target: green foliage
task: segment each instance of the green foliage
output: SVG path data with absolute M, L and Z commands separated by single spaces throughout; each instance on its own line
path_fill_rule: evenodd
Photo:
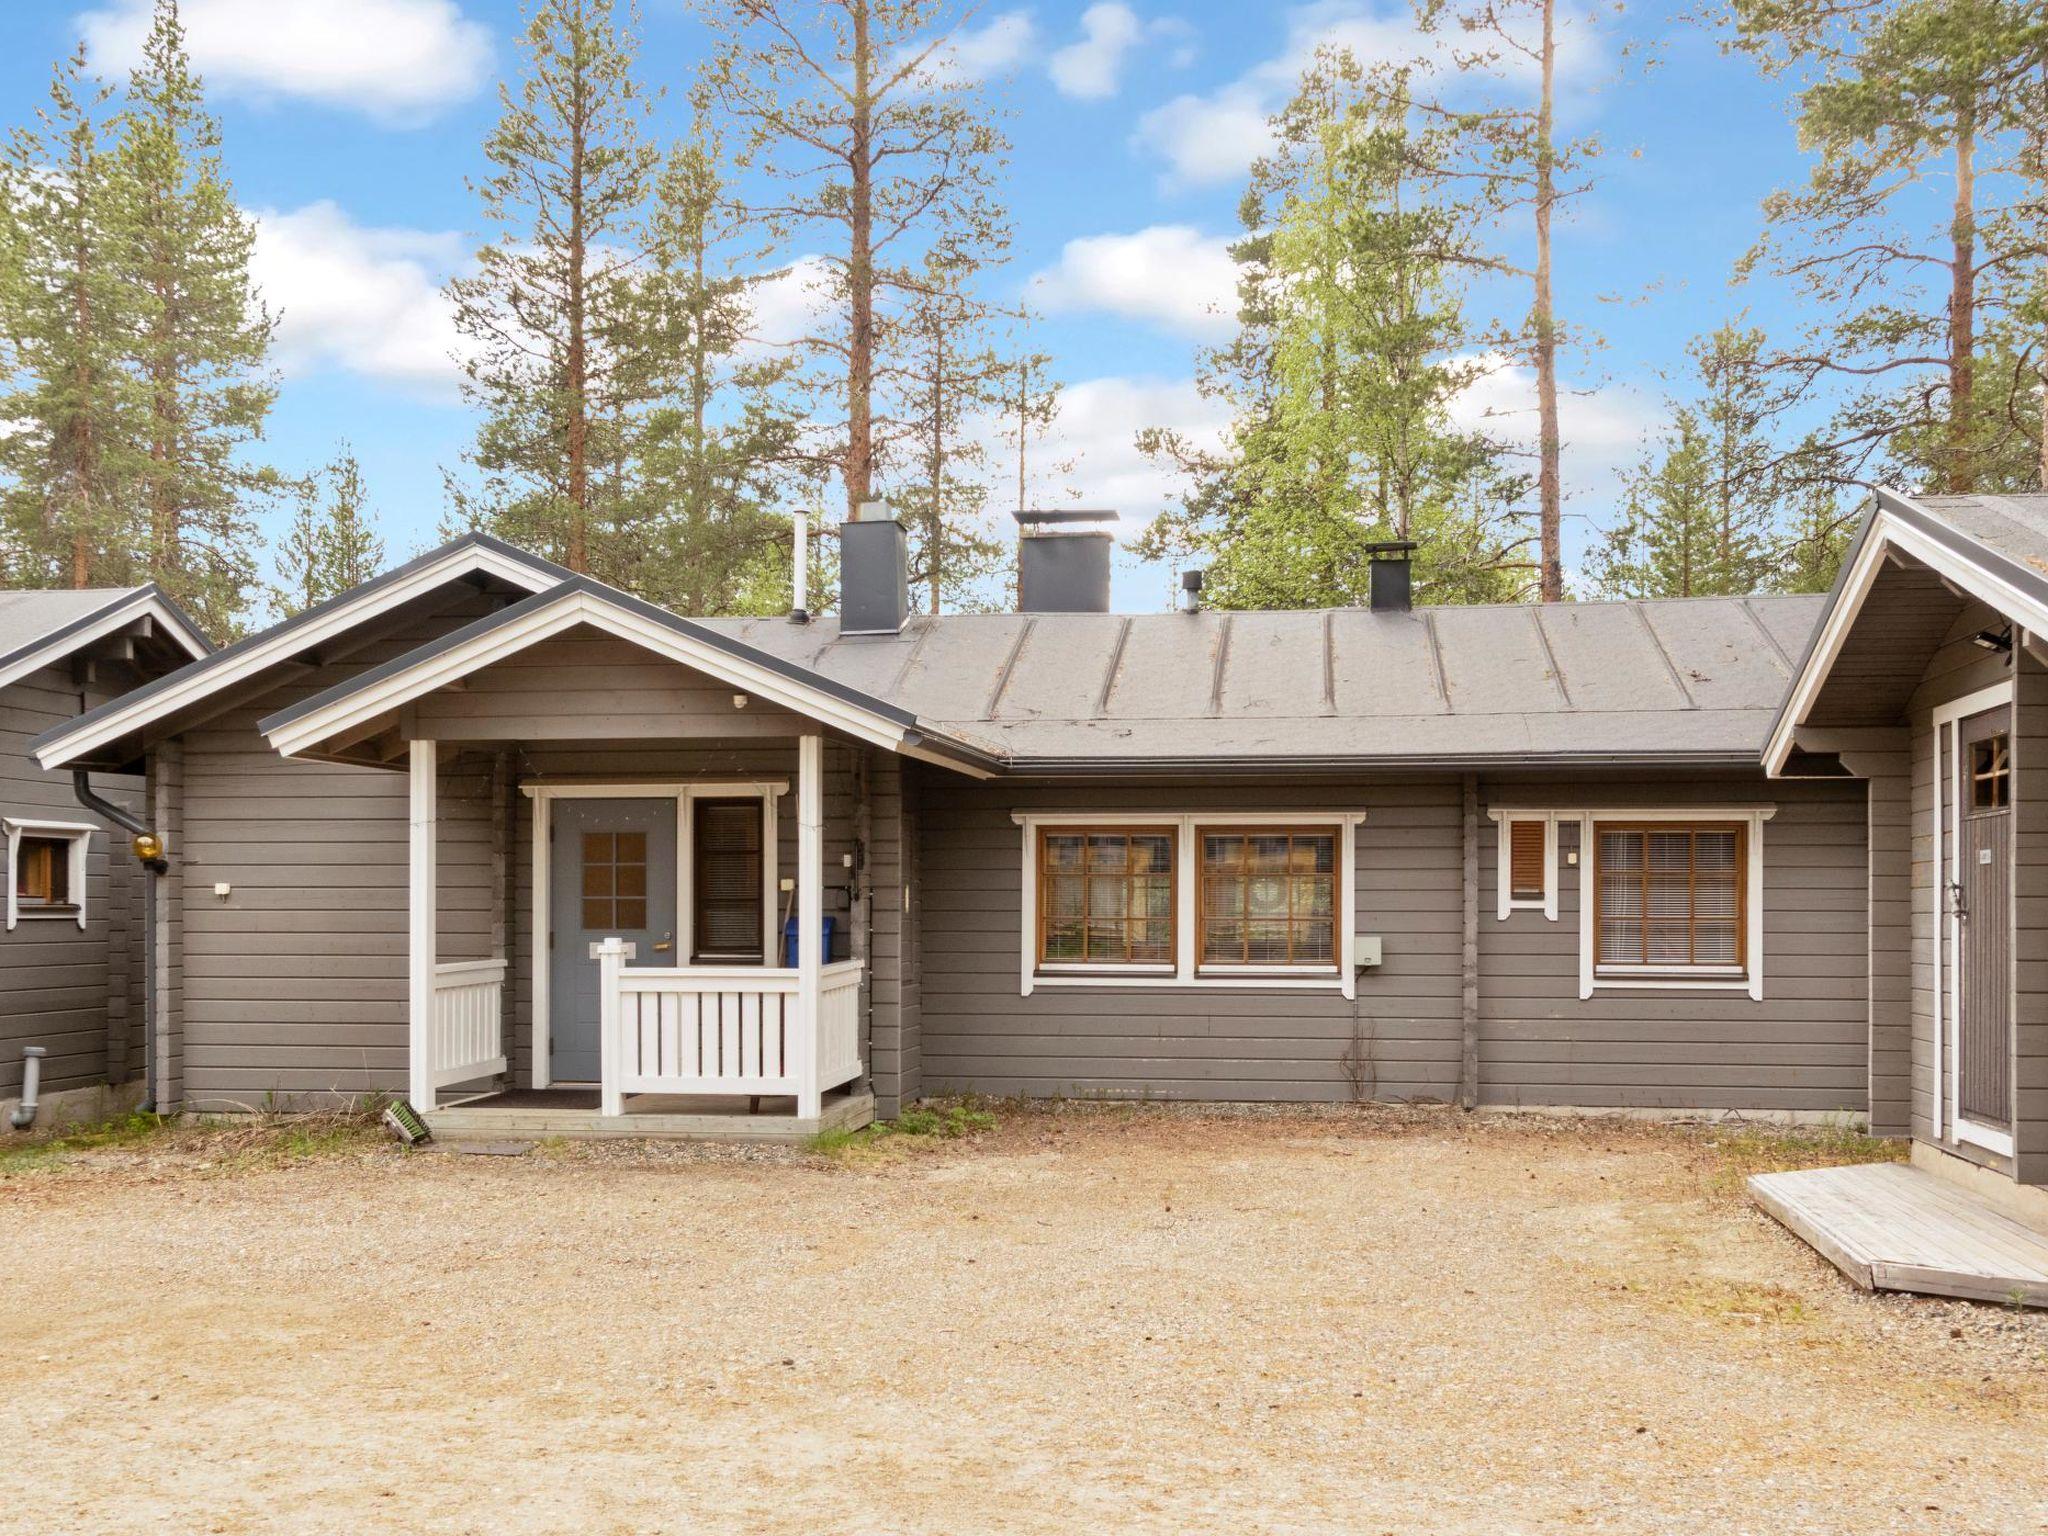
M 276 619 L 288 618 L 373 578 L 383 567 L 385 550 L 369 509 L 359 463 L 345 442 L 335 460 L 313 481 L 302 486 L 293 520 L 275 553 L 281 583 L 271 588 L 271 606 Z M 324 485 L 325 501 L 318 499 Z
M 966 1103 L 954 1103 L 949 1105 L 916 1104 L 904 1109 L 892 1124 L 893 1130 L 902 1135 L 956 1139 L 992 1131 L 997 1123 L 995 1114 Z
M 1460 216 L 1413 167 L 1436 158 L 1435 128 L 1417 126 L 1401 76 L 1367 78 L 1350 54 L 1321 50 L 1277 124 L 1280 148 L 1257 166 L 1240 215 L 1248 233 L 1234 248 L 1240 267 L 1238 336 L 1202 359 L 1203 392 L 1230 403 L 1235 417 L 1224 453 L 1204 454 L 1164 429 L 1141 434 L 1139 447 L 1179 469 L 1193 484 L 1185 507 L 1154 524 L 1138 547 L 1146 554 L 1207 562 L 1206 598 L 1224 608 L 1353 605 L 1366 591 L 1366 543 L 1395 538 L 1415 540 L 1417 593 L 1428 602 L 1503 602 L 1521 594 L 1529 565 L 1525 533 L 1513 510 L 1527 482 L 1506 468 L 1498 445 L 1452 423 L 1450 403 L 1476 376 L 1454 273 L 1471 248 Z
M 136 303 L 131 361 L 147 399 L 138 474 L 149 571 L 217 638 L 237 633 L 255 578 L 255 504 L 284 488 L 275 471 L 250 465 L 246 450 L 260 437 L 276 392 L 265 367 L 276 322 L 254 293 L 249 266 L 255 228 L 239 209 L 222 163 L 218 123 L 206 112 L 200 80 L 191 71 L 174 0 L 159 0 L 141 64 L 129 78 L 115 152 L 121 213 L 114 222 L 127 284 Z

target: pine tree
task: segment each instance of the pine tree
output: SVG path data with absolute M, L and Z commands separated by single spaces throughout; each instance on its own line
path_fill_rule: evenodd
M 670 153 L 657 186 L 648 266 L 631 294 L 630 325 L 642 327 L 653 343 L 636 351 L 650 371 L 640 387 L 646 406 L 633 420 L 629 444 L 629 483 L 622 492 L 639 503 L 625 521 L 647 533 L 631 577 L 634 590 L 688 614 L 710 615 L 788 607 L 788 597 L 757 598 L 762 576 L 788 583 L 790 524 L 776 509 L 782 494 L 803 482 L 800 426 L 781 407 L 776 392 L 795 364 L 750 346 L 754 290 L 762 278 L 738 274 L 732 247 L 740 234 L 719 168 L 720 145 L 699 130 Z
M 827 321 L 801 340 L 817 427 L 813 454 L 841 480 L 849 517 L 872 497 L 909 429 L 903 356 L 908 322 L 933 295 L 930 273 L 945 273 L 947 287 L 964 291 L 1007 253 L 1008 222 L 991 194 L 1006 145 L 968 72 L 955 67 L 951 50 L 965 14 L 948 0 L 703 0 L 700 11 L 722 40 L 704 81 L 711 98 L 744 137 L 743 162 L 761 171 L 768 188 L 751 211 L 768 229 L 818 244 L 826 275 Z
M 2011 277 L 2042 255 L 2038 215 L 2012 219 L 2029 115 L 2038 109 L 2038 81 L 2048 29 L 2037 7 L 2018 0 L 1852 0 L 1828 7 L 1772 0 L 1729 0 L 1734 39 L 1769 71 L 1801 76 L 1798 122 L 1802 142 L 1817 156 L 1807 185 L 1766 201 L 1769 230 L 1742 266 L 1744 276 L 1764 266 L 1797 285 L 1820 318 L 1803 344 L 1775 356 L 1773 366 L 1806 398 L 1824 402 L 1847 390 L 1835 424 L 1808 456 L 1815 476 L 1843 484 L 1890 477 L 1961 493 L 1977 486 L 1987 431 L 1979 412 L 2005 410 L 2005 401 L 1978 399 L 1979 350 L 1989 308 L 1995 322 Z M 1923 220 L 1927 182 L 1947 182 L 1941 217 Z
M 343 443 L 336 457 L 316 479 L 302 488 L 293 520 L 275 555 L 281 583 L 270 588 L 274 619 L 288 618 L 371 579 L 382 569 L 386 552 L 368 505 L 360 465 L 348 443 Z M 318 494 L 324 488 L 324 505 Z
M 255 229 L 238 207 L 222 166 L 218 125 L 206 111 L 201 83 L 189 66 L 176 0 L 158 0 L 142 63 L 132 74 L 119 121 L 117 172 L 122 199 L 123 277 L 135 290 L 137 317 L 131 355 L 145 396 L 140 501 L 146 523 L 148 570 L 217 638 L 237 632 L 255 577 L 255 504 L 283 486 L 275 471 L 249 465 L 244 450 L 261 435 L 276 389 L 264 370 L 276 322 L 254 293 L 249 264 Z
M 1209 562 L 1205 595 L 1220 606 L 1316 606 L 1356 602 L 1367 584 L 1366 544 L 1388 539 L 1416 540 L 1418 587 L 1428 601 L 1495 601 L 1519 595 L 1529 561 L 1513 509 L 1523 482 L 1503 469 L 1498 446 L 1451 423 L 1450 404 L 1474 377 L 1453 271 L 1470 251 L 1470 232 L 1415 167 L 1441 155 L 1440 129 L 1417 128 L 1398 72 L 1365 73 L 1346 52 L 1324 50 L 1277 121 L 1280 148 L 1256 167 L 1241 215 L 1249 233 L 1235 248 L 1241 271 L 1238 336 L 1203 359 L 1204 390 L 1231 403 L 1235 419 L 1227 454 L 1200 454 L 1169 432 L 1145 433 L 1139 444 L 1196 482 L 1186 508 L 1157 522 L 1139 543 L 1140 552 Z
M 134 449 L 142 403 L 125 355 L 135 321 L 133 288 L 123 281 L 117 220 L 125 204 L 101 111 L 110 92 L 91 77 L 83 47 L 56 69 L 39 127 L 14 134 L 0 176 L 0 300 L 15 387 L 0 396 L 0 418 L 11 426 L 0 438 L 0 469 L 9 479 L 0 496 L 0 538 L 11 552 L 8 577 L 24 585 L 85 587 L 133 585 L 142 569 L 133 514 L 138 466 Z
M 472 187 L 491 238 L 476 254 L 477 271 L 449 284 L 459 330 L 476 345 L 466 365 L 466 395 L 485 414 L 471 458 L 484 477 L 481 498 L 490 527 L 504 537 L 606 579 L 625 579 L 646 541 L 626 479 L 630 421 L 653 370 L 634 283 L 647 257 L 649 206 L 661 167 L 661 150 L 642 136 L 652 103 L 633 76 L 637 40 L 630 22 L 618 24 L 611 0 L 534 0 L 521 41 L 525 65 L 517 87 L 501 87 L 501 117 L 483 145 L 492 173 Z

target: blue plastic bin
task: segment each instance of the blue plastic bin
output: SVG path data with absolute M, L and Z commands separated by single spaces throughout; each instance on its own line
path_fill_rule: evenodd
M 792 969 L 798 967 L 798 919 L 791 917 L 785 921 L 783 933 L 785 967 Z M 835 927 L 835 917 L 827 915 L 821 918 L 820 936 L 821 940 L 820 954 L 822 962 L 829 962 L 832 958 Z

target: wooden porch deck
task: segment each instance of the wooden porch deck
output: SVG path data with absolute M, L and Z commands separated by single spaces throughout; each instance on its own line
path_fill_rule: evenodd
M 484 1140 L 647 1138 L 720 1139 L 747 1141 L 800 1142 L 824 1131 L 857 1129 L 875 1120 L 875 1102 L 871 1093 L 846 1091 L 828 1092 L 816 1119 L 797 1116 L 793 1097 L 763 1097 L 759 1113 L 751 1113 L 746 1096 L 637 1095 L 629 1099 L 626 1114 L 603 1115 L 597 1088 L 566 1088 L 518 1089 L 484 1096 L 426 1112 L 423 1117 L 437 1141 Z
M 2048 1307 L 2048 1236 L 1997 1211 L 1977 1195 L 1920 1168 L 1899 1164 L 1866 1165 L 1754 1175 L 1747 1184 L 1760 1207 L 1815 1249 L 1861 1288 L 1955 1297 L 1986 1302 Z

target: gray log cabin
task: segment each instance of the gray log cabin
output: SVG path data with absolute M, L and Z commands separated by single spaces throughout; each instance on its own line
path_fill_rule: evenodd
M 39 1050 L 41 1122 L 106 1113 L 140 1096 L 147 980 L 142 963 L 147 873 L 127 852 L 131 833 L 109 814 L 140 812 L 142 781 L 127 775 L 103 775 L 97 789 L 107 806 L 81 805 L 68 774 L 47 774 L 35 764 L 28 747 L 34 737 L 212 650 L 191 620 L 153 585 L 139 588 L 0 592 L 0 824 L 8 870 L 4 927 L 0 929 L 0 1118 L 13 1121 L 22 1096 L 26 1048 Z
M 886 519 L 844 525 L 837 617 L 687 620 L 485 537 L 461 539 L 286 623 L 76 715 L 35 742 L 41 768 L 146 776 L 150 825 L 170 851 L 151 921 L 150 1094 L 159 1107 L 222 1110 L 403 1092 L 442 1132 L 809 1130 L 859 1121 L 936 1092 L 1249 1100 L 1427 1099 L 1489 1105 L 1863 1117 L 2039 1183 L 2048 1153 L 2046 984 L 2021 965 L 2008 1004 L 2010 1150 L 1962 1139 L 1939 1094 L 1933 906 L 1934 739 L 1956 728 L 1918 678 L 2018 689 L 2005 750 L 2013 815 L 2027 817 L 2028 612 L 2000 617 L 1886 539 L 1905 515 L 1971 545 L 1969 515 L 2006 503 L 1882 502 L 1836 595 L 1412 610 L 1396 564 L 1370 611 L 1107 613 L 1109 535 L 1053 521 L 1025 530 L 1019 614 L 928 617 L 909 614 L 902 529 Z M 1873 548 L 1884 558 L 1875 602 L 1855 598 Z M 2009 618 L 2018 639 L 2000 652 L 1972 638 Z M 2025 929 L 2031 895 L 2022 877 L 2009 915 Z

